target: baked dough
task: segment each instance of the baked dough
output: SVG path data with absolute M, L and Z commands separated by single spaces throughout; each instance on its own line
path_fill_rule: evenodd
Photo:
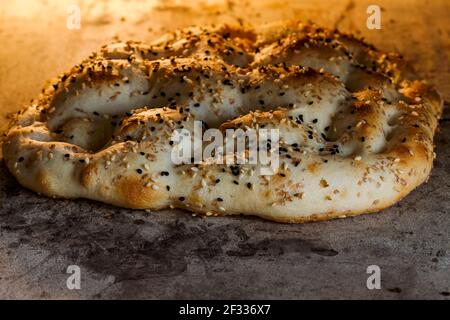
M 139 42 L 119 42 L 105 46 L 56 80 L 27 108 L 14 117 L 3 146 L 4 159 L 8 168 L 22 185 L 48 197 L 88 198 L 123 207 L 154 210 L 177 207 L 205 215 L 253 215 L 280 222 L 303 222 L 350 216 L 380 210 L 394 204 L 427 179 L 433 164 L 433 138 L 442 110 L 442 101 L 439 95 L 407 67 L 399 54 L 381 52 L 353 36 L 298 22 L 281 22 L 256 29 L 225 25 L 206 28 L 195 27 L 171 33 L 149 45 Z M 280 132 L 280 164 L 273 176 L 257 175 L 259 165 L 193 164 L 174 165 L 171 160 L 171 134 L 176 129 L 193 130 L 194 120 L 202 120 L 207 126 L 219 128 L 278 128 Z

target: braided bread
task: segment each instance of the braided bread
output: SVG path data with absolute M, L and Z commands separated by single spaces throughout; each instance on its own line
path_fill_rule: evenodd
M 124 207 L 153 210 L 176 207 L 207 215 L 254 215 L 279 222 L 299 222 L 330 219 L 377 211 L 392 205 L 426 180 L 433 166 L 433 138 L 442 110 L 442 101 L 438 93 L 416 77 L 399 55 L 383 53 L 353 36 L 298 22 L 283 22 L 262 27 L 258 30 L 224 25 L 206 28 L 195 27 L 171 33 L 149 45 L 139 42 L 118 42 L 105 46 L 56 80 L 26 109 L 15 115 L 3 146 L 4 159 L 8 168 L 22 185 L 46 196 L 70 198 L 88 198 Z M 221 130 L 274 128 L 279 130 L 279 163 L 272 175 L 256 175 L 262 164 L 237 164 L 209 162 L 174 164 L 171 157 L 174 131 L 182 129 L 192 132 L 198 119 L 207 127 Z

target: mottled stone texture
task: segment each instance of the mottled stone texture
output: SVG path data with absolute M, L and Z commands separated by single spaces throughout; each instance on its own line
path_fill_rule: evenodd
M 0 298 L 215 298 L 219 299 L 250 298 L 273 298 L 288 299 L 311 298 L 407 298 L 450 299 L 450 115 L 448 111 L 436 140 L 437 157 L 431 178 L 397 205 L 381 213 L 334 221 L 296 225 L 279 224 L 254 218 L 196 218 L 185 212 L 170 212 L 148 213 L 117 208 L 86 200 L 69 201 L 44 198 L 20 187 L 7 172 L 4 165 L 0 164 Z M 238 2 L 191 8 L 195 1 L 179 1 L 179 7 L 170 2 L 154 1 L 82 1 L 82 29 L 74 31 L 66 29 L 66 10 L 71 0 L 43 1 L 2 2 L 2 18 L 0 22 L 0 79 L 0 131 L 6 127 L 5 113 L 15 110 L 37 94 L 46 79 L 66 70 L 117 34 L 123 39 L 152 39 L 168 30 L 193 24 L 203 25 L 213 22 L 247 22 L 256 24 L 266 21 L 284 19 L 310 19 L 322 25 L 360 34 L 384 50 L 396 50 L 404 54 L 424 78 L 436 86 L 448 101 L 450 94 L 448 47 L 450 30 L 448 1 L 413 1 L 377 0 L 382 8 L 382 30 L 369 30 L 365 27 L 366 7 L 374 1 L 305 1 L 261 0 Z M 369 291 L 366 287 L 366 267 L 374 264 L 381 267 L 382 289 Z M 70 291 L 66 287 L 66 267 L 73 264 L 81 266 L 81 290 Z

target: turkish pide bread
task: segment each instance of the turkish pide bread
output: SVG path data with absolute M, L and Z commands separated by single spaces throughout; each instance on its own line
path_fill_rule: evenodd
M 331 219 L 378 211 L 394 204 L 427 179 L 434 163 L 433 138 L 442 110 L 442 100 L 436 91 L 415 75 L 398 54 L 381 52 L 353 36 L 298 22 L 283 22 L 256 28 L 233 26 L 194 27 L 170 33 L 151 44 L 129 41 L 106 45 L 54 81 L 24 110 L 15 115 L 3 145 L 4 160 L 9 170 L 23 186 L 50 197 L 93 199 L 123 207 L 154 210 L 169 208 L 181 208 L 203 215 L 253 215 L 280 222 L 300 222 Z M 178 129 L 193 131 L 195 120 L 201 120 L 205 128 L 232 129 L 279 129 L 279 142 L 276 150 L 267 151 L 279 153 L 279 162 L 272 175 L 259 173 L 261 164 L 234 164 L 203 161 L 199 163 L 176 164 L 171 157 L 173 132 Z

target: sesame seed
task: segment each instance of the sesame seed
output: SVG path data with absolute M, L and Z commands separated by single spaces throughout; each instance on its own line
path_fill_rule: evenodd
M 321 179 L 320 184 L 323 188 L 325 188 L 329 186 L 328 182 L 324 179 Z

